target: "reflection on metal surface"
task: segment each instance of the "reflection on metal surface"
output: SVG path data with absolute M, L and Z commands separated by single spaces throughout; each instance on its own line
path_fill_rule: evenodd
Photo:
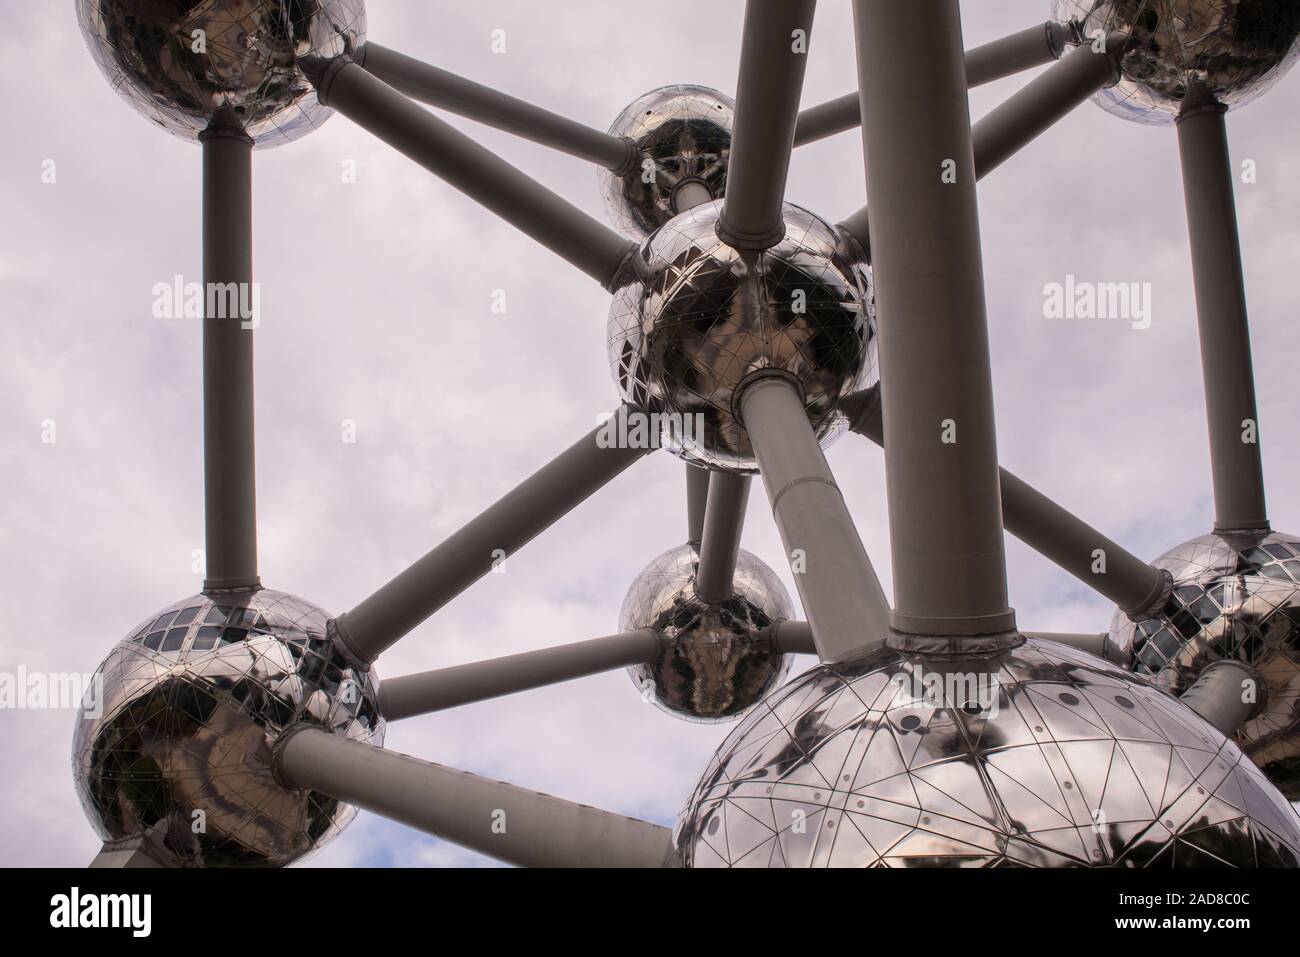
M 1210 662 L 1229 657 L 1250 666 L 1263 681 L 1263 710 L 1237 730 L 1236 741 L 1289 800 L 1300 799 L 1300 537 L 1274 532 L 1263 536 L 1231 537 L 1209 534 L 1178 546 L 1152 563 L 1171 572 L 1175 588 L 1159 615 L 1137 622 L 1117 611 L 1108 636 L 1111 652 L 1131 658 L 1134 671 L 1151 677 L 1156 685 L 1176 696 L 1185 692 Z
M 772 569 L 741 548 L 734 573 L 733 597 L 718 604 L 706 604 L 696 595 L 694 585 L 700 553 L 689 543 L 663 553 L 636 577 L 624 600 L 620 618 L 620 630 L 650 629 L 666 640 L 657 660 L 627 669 L 638 688 L 652 688 L 655 702 L 667 712 L 696 721 L 722 721 L 734 719 L 757 703 L 783 680 L 789 669 L 790 657 L 777 652 L 757 632 L 774 622 L 791 618 L 794 610 L 788 593 Z
M 702 185 L 714 199 L 724 194 L 734 114 L 734 101 L 718 91 L 695 85 L 671 85 L 649 92 L 626 107 L 609 129 L 611 135 L 632 140 L 637 147 L 638 165 L 620 175 L 604 168 L 598 171 L 600 190 L 608 217 L 616 228 L 635 239 L 644 238 L 683 209 L 675 198 L 687 182 Z
M 197 866 L 277 866 L 296 861 L 332 839 L 355 816 L 355 809 L 321 793 L 285 790 L 271 775 L 271 748 L 280 731 L 302 722 L 381 747 L 385 728 L 376 706 L 377 676 L 351 670 L 326 635 L 327 613 L 306 601 L 280 592 L 262 590 L 248 595 L 186 598 L 144 623 L 115 647 L 101 666 L 102 692 L 95 717 L 83 706 L 74 732 L 73 763 L 78 792 L 87 815 L 103 840 L 119 840 L 149 832 L 182 864 Z
M 141 115 L 181 138 L 194 141 L 218 111 L 228 112 L 258 146 L 274 146 L 303 136 L 325 121 L 332 112 L 317 101 L 313 87 L 299 67 L 300 58 L 311 55 L 326 58 L 350 52 L 365 39 L 364 0 L 192 0 L 183 3 L 154 0 L 76 0 L 78 21 L 90 52 L 109 82 Z
M 784 205 L 785 239 L 760 253 L 740 252 L 724 244 L 715 234 L 721 205 L 717 200 L 680 214 L 645 240 L 624 285 L 615 292 L 608 323 L 608 359 L 623 400 L 638 407 L 670 413 L 674 423 L 696 414 L 703 415 L 703 433 L 664 435 L 664 444 L 688 460 L 727 471 L 754 472 L 757 466 L 748 437 L 732 413 L 736 386 L 752 371 L 777 368 L 791 374 L 802 388 L 809 420 L 824 448 L 846 428 L 847 420 L 835 407 L 842 395 L 868 388 L 877 381 L 874 304 L 869 269 L 852 258 L 833 228 L 813 214 L 789 204 Z
M 1053 0 L 1054 17 L 1078 23 L 1085 39 L 1101 33 L 1118 32 L 1134 40 L 1121 62 L 1122 81 L 1095 94 L 1093 100 L 1109 112 L 1141 123 L 1166 125 L 1174 123 L 1190 83 L 1199 83 L 1229 108 L 1247 104 L 1272 86 L 1295 62 L 1300 53 L 1300 5 L 1291 0 Z
M 678 822 L 675 837 L 682 864 L 689 866 L 1126 866 L 1296 866 L 1300 861 L 1300 818 L 1240 750 L 1182 704 L 1128 672 L 1077 650 L 1029 638 L 1014 650 L 991 656 L 928 657 L 884 649 L 851 663 L 816 666 L 769 696 L 722 744 Z M 971 672 L 993 691 L 996 708 L 980 708 L 959 695 L 933 705 L 912 690 L 926 675 Z

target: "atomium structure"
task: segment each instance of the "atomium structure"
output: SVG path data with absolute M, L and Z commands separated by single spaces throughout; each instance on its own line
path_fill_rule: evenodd
M 77 789 L 103 844 L 97 866 L 280 866 L 323 846 L 362 807 L 513 864 L 544 866 L 1300 866 L 1300 654 L 1300 539 L 1273 530 L 1266 516 L 1246 309 L 1224 114 L 1264 93 L 1300 56 L 1300 0 L 1056 0 L 1050 21 L 965 51 L 957 0 L 853 0 L 858 91 L 800 112 L 815 0 L 747 0 L 736 95 L 684 84 L 639 96 L 604 133 L 369 41 L 362 0 L 76 0 L 77 17 L 91 53 L 114 89 L 151 122 L 200 145 L 203 163 L 205 576 L 203 591 L 145 619 L 102 663 L 103 694 L 79 713 L 72 752 Z M 336 113 L 403 153 L 599 282 L 612 295 L 606 348 L 620 404 L 614 415 L 358 605 L 338 616 L 260 583 L 253 469 L 252 329 L 231 318 L 220 297 L 251 281 L 251 152 L 301 137 Z M 1119 117 L 1177 128 L 1192 256 L 1215 500 L 1214 529 L 1147 564 L 998 465 L 975 183 L 1088 98 Z M 664 712 L 700 723 L 738 719 L 670 829 L 384 750 L 385 723 L 621 667 Z M 660 447 L 685 461 L 687 541 L 652 561 L 628 589 L 615 635 L 381 682 L 372 666 L 381 653 L 588 496 Z M 1009 531 L 1117 605 L 1109 630 L 1092 636 L 1023 632 L 1007 600 L 1004 534 Z M 885 447 L 895 595 L 887 600 L 822 450 L 850 430 Z M 861 126 L 869 205 L 837 221 L 784 202 L 791 148 Z M 594 164 L 612 229 L 577 209 L 440 119 L 427 105 L 509 131 Z M 739 545 L 753 475 L 765 488 L 808 619 L 800 622 L 776 574 Z M 971 124 L 968 88 L 1040 66 L 1046 67 L 1003 105 Z M 797 653 L 817 655 L 818 665 L 787 681 Z

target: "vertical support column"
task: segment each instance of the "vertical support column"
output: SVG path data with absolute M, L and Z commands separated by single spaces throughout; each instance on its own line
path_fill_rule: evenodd
M 685 465 L 686 473 L 688 528 L 688 543 L 698 548 L 702 543 L 707 500 L 711 479 L 711 473 L 708 469 L 689 464 Z
M 881 380 L 895 600 L 890 627 L 899 633 L 946 638 L 1014 632 L 1015 618 L 1008 601 L 973 153 L 958 0 L 853 0 L 874 275 L 879 312 L 890 317 L 880 333 Z
M 258 587 L 255 495 L 253 322 L 242 313 L 255 302 L 252 292 L 251 140 L 235 123 L 220 116 L 200 136 L 203 154 L 202 189 L 203 276 L 206 302 L 202 334 L 206 563 L 205 590 Z
M 1225 108 L 1202 88 L 1194 86 L 1187 95 L 1177 126 L 1191 249 L 1210 443 L 1216 531 L 1244 531 L 1268 528 L 1258 433 L 1258 421 L 1240 247 L 1225 121 Z
M 719 603 L 732 597 L 735 568 L 739 551 L 750 487 L 750 476 L 717 471 L 710 480 L 696 583 L 696 592 L 704 602 Z

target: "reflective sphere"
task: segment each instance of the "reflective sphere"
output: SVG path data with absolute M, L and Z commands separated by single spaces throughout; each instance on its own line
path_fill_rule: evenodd
M 690 544 L 664 552 L 636 577 L 624 600 L 619 621 L 621 631 L 650 629 L 665 639 L 657 660 L 627 669 L 638 688 L 652 687 L 655 702 L 669 713 L 700 722 L 731 720 L 750 708 L 780 683 L 790 668 L 790 657 L 774 651 L 767 640 L 756 635 L 761 628 L 793 616 L 791 598 L 773 570 L 742 548 L 735 569 L 733 597 L 719 604 L 706 604 L 693 589 L 700 556 Z
M 663 444 L 684 458 L 717 469 L 753 473 L 757 466 L 746 432 L 734 418 L 732 401 L 736 387 L 750 372 L 777 368 L 791 374 L 802 385 L 808 418 L 824 447 L 843 431 L 848 419 L 835 407 L 840 397 L 877 382 L 874 303 L 869 268 L 854 259 L 829 223 L 791 204 L 784 205 L 785 238 L 764 252 L 740 252 L 724 244 L 715 233 L 722 203 L 714 201 L 679 215 L 644 241 L 623 286 L 615 292 L 608 323 L 608 357 L 615 380 L 625 401 L 663 414 Z
M 308 55 L 330 58 L 354 50 L 365 38 L 364 0 L 122 0 L 76 0 L 78 20 L 90 52 L 109 82 L 141 115 L 183 139 L 194 141 L 219 110 L 231 115 L 258 146 L 274 146 L 303 136 L 326 120 L 332 111 L 320 104 L 299 63 Z
M 676 193 L 687 181 L 700 184 L 716 199 L 724 193 L 734 114 L 734 102 L 724 94 L 706 87 L 679 84 L 655 89 L 627 106 L 609 129 L 609 134 L 634 141 L 640 161 L 623 176 L 602 168 L 598 172 L 601 193 L 609 220 L 620 230 L 636 239 L 647 236 L 682 210 Z
M 377 677 L 350 669 L 325 633 L 327 612 L 303 600 L 280 592 L 263 590 L 232 597 L 190 597 L 151 617 L 113 649 L 97 673 L 101 691 L 83 703 L 74 734 L 73 763 L 78 792 L 88 817 L 103 840 L 118 840 L 149 832 L 183 863 L 192 866 L 278 866 L 297 860 L 331 840 L 355 816 L 355 809 L 322 793 L 284 789 L 271 775 L 272 744 L 283 729 L 306 722 L 345 737 L 381 746 L 385 728 L 376 706 Z M 196 819 L 204 821 L 203 833 L 193 833 Z
M 1300 57 L 1300 4 L 1294 0 L 1054 0 L 1054 17 L 1079 23 L 1085 36 L 1116 31 L 1136 39 L 1121 61 L 1122 81 L 1095 94 L 1093 100 L 1109 112 L 1143 123 L 1165 125 L 1174 123 L 1190 82 L 1197 81 L 1229 108 L 1248 103 L 1273 85 Z
M 1014 650 L 988 655 L 932 657 L 884 648 L 849 663 L 815 666 L 773 693 L 730 734 L 718 751 L 675 827 L 679 861 L 688 866 L 820 867 L 1023 866 L 1300 866 L 1300 817 L 1238 748 L 1182 704 L 1113 664 L 1056 643 L 1030 639 Z
M 1290 800 L 1300 800 L 1300 584 L 1300 538 L 1273 532 L 1264 536 L 1226 538 L 1212 533 L 1172 549 L 1152 564 L 1171 571 L 1175 589 L 1159 615 L 1136 623 L 1118 611 L 1111 624 L 1109 638 L 1114 654 L 1132 659 L 1132 668 L 1172 695 L 1182 695 L 1210 662 L 1231 657 L 1251 666 L 1264 682 L 1264 709 L 1236 732 L 1236 742 Z

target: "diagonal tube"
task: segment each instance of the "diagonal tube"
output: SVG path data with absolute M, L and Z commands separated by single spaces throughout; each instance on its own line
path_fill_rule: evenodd
M 1233 190 L 1233 176 L 1224 115 L 1227 107 L 1214 101 L 1201 86 L 1193 86 L 1184 102 L 1177 124 L 1189 233 L 1211 453 L 1216 530 L 1220 532 L 1254 531 L 1268 528 L 1258 430 L 1258 420 L 1240 245 Z
M 902 635 L 964 643 L 975 636 L 1011 636 L 1016 618 L 1008 603 L 1002 517 L 974 163 L 957 0 L 853 0 L 874 280 L 879 312 L 890 320 L 881 324 L 879 338 L 881 392 L 895 596 L 890 629 Z
M 1117 605 L 1131 617 L 1138 619 L 1153 615 L 1166 601 L 1173 582 L 1169 573 L 1145 562 L 1072 514 L 1006 469 L 1000 467 L 999 474 L 1004 529 Z M 859 410 L 850 407 L 854 402 L 846 401 L 841 408 L 852 417 L 851 429 L 869 438 L 878 445 L 884 444 L 879 402 L 872 402 Z M 859 401 L 868 401 L 871 397 L 863 392 Z
M 1113 36 L 1102 51 L 1095 50 L 1092 44 L 1079 45 L 1052 67 L 1044 71 L 975 124 L 972 132 L 976 175 L 981 177 L 991 171 L 1105 86 L 1111 85 L 1119 79 L 1118 57 L 1124 46 L 1123 37 Z
M 733 593 L 733 578 L 739 550 L 750 486 L 750 476 L 717 471 L 710 479 L 696 582 L 696 592 L 703 601 L 716 604 L 731 598 Z
M 883 639 L 888 627 L 889 605 L 806 414 L 797 387 L 780 373 L 758 374 L 738 390 L 741 417 L 758 461 L 759 469 L 815 641 L 821 660 L 839 660 L 864 650 Z
M 973 125 L 972 136 L 975 176 L 982 178 L 1078 106 L 1099 89 L 1114 82 L 1117 77 L 1118 57 L 1125 41 L 1117 37 L 1106 44 L 1106 52 L 1098 53 L 1088 44 L 1079 46 Z M 870 249 L 868 211 L 865 205 L 839 225 L 866 249 Z
M 596 428 L 361 603 L 331 622 L 331 629 L 357 663 L 366 664 L 457 595 L 647 453 L 649 448 L 631 448 L 610 438 L 629 435 L 627 417 L 641 414 L 623 405 L 609 422 Z
M 576 207 L 343 56 L 308 69 L 317 87 L 319 100 L 350 119 L 586 273 L 612 291 L 621 266 L 635 249 L 635 244 Z
M 723 208 L 718 227 L 719 236 L 735 249 L 764 250 L 779 242 L 784 233 L 782 206 L 816 0 L 748 0 L 745 13 L 734 126 Z
M 592 162 L 615 171 L 627 170 L 638 158 L 632 141 L 591 128 L 565 117 L 372 42 L 367 42 L 356 51 L 353 60 L 367 71 L 400 92 L 416 100 Z
M 379 687 L 379 710 L 388 721 L 397 720 L 541 687 L 652 660 L 660 651 L 659 639 L 649 630 L 639 630 L 477 662 L 383 680 Z
M 1191 686 L 1180 696 L 1180 700 L 1227 737 L 1231 738 L 1244 723 L 1262 710 L 1265 702 L 1254 695 L 1244 693 L 1249 689 L 1257 692 L 1266 685 L 1257 672 L 1239 660 L 1230 657 L 1209 662 Z
M 227 116 L 220 114 L 202 134 L 203 274 L 206 294 L 202 334 L 205 536 L 205 591 L 258 588 L 255 468 L 253 330 L 259 319 L 246 308 L 255 303 L 252 281 L 252 232 L 251 139 Z
M 1058 59 L 1074 31 L 1066 24 L 1050 21 L 1026 29 L 967 51 L 965 55 L 967 83 L 969 88 L 974 88 Z M 860 98 L 855 91 L 802 111 L 799 115 L 793 145 L 799 146 L 860 126 Z
M 277 741 L 274 767 L 278 778 L 288 787 L 318 791 L 499 860 L 525 867 L 665 867 L 673 849 L 670 829 L 339 737 L 303 724 Z

